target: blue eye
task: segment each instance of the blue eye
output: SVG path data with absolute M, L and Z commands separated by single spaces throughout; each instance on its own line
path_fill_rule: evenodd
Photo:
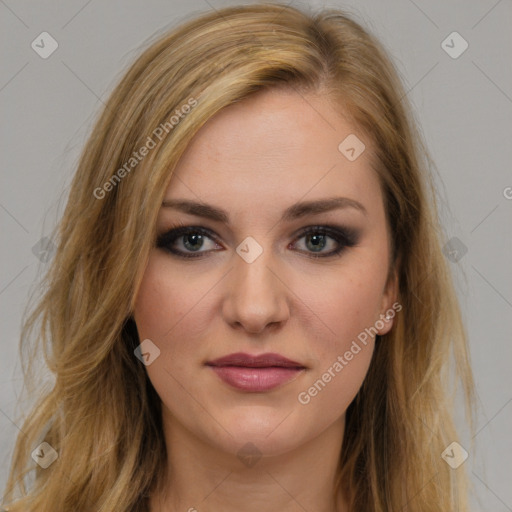
M 305 249 L 300 249 L 299 252 L 306 253 L 308 257 L 316 258 L 337 256 L 348 247 L 353 247 L 358 243 L 359 233 L 354 229 L 345 227 L 341 228 L 330 226 L 311 226 L 302 231 L 290 247 L 296 248 L 297 242 L 305 238 Z M 197 226 L 182 226 L 172 229 L 158 236 L 156 246 L 182 258 L 197 258 L 206 253 L 212 252 L 223 248 L 216 240 L 216 236 L 210 230 Z M 331 247 L 331 250 L 323 250 L 327 247 Z
M 162 248 L 178 256 L 189 258 L 200 257 L 203 253 L 211 251 L 201 251 L 206 241 L 213 241 L 212 233 L 204 228 L 192 226 L 183 226 L 170 230 L 157 238 L 157 247 Z M 181 245 L 185 250 L 178 248 L 175 245 Z
M 357 234 L 354 230 L 347 228 L 340 229 L 329 226 L 315 226 L 309 228 L 301 234 L 298 240 L 305 239 L 306 251 L 300 252 L 307 252 L 308 256 L 316 258 L 334 256 L 340 254 L 345 248 L 355 246 L 358 240 Z M 334 247 L 329 251 L 324 251 L 323 249 L 329 246 Z

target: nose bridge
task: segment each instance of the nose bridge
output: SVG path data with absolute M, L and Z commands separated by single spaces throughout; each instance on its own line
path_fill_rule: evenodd
M 265 250 L 255 257 L 253 253 L 254 249 L 242 244 L 237 249 L 237 255 L 235 258 L 234 279 L 236 284 L 239 285 L 238 289 L 238 293 L 242 292 L 246 292 L 250 295 L 254 292 L 260 292 L 264 291 L 268 292 L 272 284 L 269 282 L 276 277 L 270 271 L 274 259 L 271 254 L 270 250 Z M 244 259 L 246 255 L 249 259 Z M 249 288 L 253 288 L 252 292 Z
M 281 322 L 287 317 L 286 293 L 282 283 L 276 276 L 277 260 L 270 249 L 265 248 L 251 237 L 247 237 L 237 248 L 234 257 L 234 267 L 229 274 L 230 283 L 224 305 L 224 312 L 226 319 L 229 323 L 241 324 L 248 330 L 259 332 L 269 323 Z

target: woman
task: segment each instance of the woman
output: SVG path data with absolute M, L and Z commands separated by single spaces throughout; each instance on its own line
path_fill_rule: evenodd
M 438 223 L 435 194 L 424 151 L 394 66 L 378 42 L 354 21 L 336 9 L 312 15 L 285 5 L 260 4 L 218 10 L 190 21 L 154 42 L 135 62 L 111 96 L 83 152 L 58 232 L 58 250 L 49 273 L 47 292 L 24 326 L 23 343 L 41 319 L 40 342 L 56 384 L 42 395 L 17 440 L 5 502 L 9 511 L 142 511 L 209 510 L 355 512 L 467 510 L 464 458 L 451 418 L 447 374 L 452 356 L 470 406 L 472 383 L 465 332 L 448 267 L 440 248 L 444 235 Z M 27 490 L 22 476 L 36 467 L 36 482 Z M 446 463 L 446 449 L 458 464 Z

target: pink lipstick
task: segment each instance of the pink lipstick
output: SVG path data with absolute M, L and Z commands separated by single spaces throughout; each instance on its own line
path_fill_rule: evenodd
M 255 356 L 243 353 L 234 353 L 206 363 L 224 382 L 233 387 L 240 390 L 250 392 L 264 392 L 275 388 L 289 381 L 299 375 L 306 367 L 299 363 L 286 358 L 278 354 L 271 353 L 267 353 Z

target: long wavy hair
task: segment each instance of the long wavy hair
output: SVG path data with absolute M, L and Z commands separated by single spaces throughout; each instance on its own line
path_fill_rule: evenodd
M 139 343 L 132 315 L 134 302 L 155 237 L 156 217 L 177 162 L 200 127 L 222 109 L 265 88 L 288 87 L 300 94 L 321 93 L 376 145 L 374 168 L 381 183 L 399 281 L 399 303 L 404 305 L 389 334 L 378 338 L 366 380 L 349 408 L 333 500 L 344 493 L 353 512 L 430 512 L 467 510 L 467 478 L 463 465 L 454 471 L 440 456 L 446 446 L 458 439 L 452 416 L 453 391 L 462 385 L 468 421 L 472 424 L 473 384 L 464 325 L 450 269 L 441 249 L 447 238 L 439 222 L 433 165 L 420 135 L 399 74 L 382 45 L 351 16 L 335 8 L 312 12 L 272 2 L 219 9 L 184 21 L 179 27 L 154 37 L 115 87 L 99 116 L 80 158 L 63 215 L 53 235 L 57 249 L 46 275 L 40 300 L 25 316 L 20 345 L 24 376 L 36 403 L 23 421 L 13 455 L 3 503 L 13 512 L 146 512 L 151 492 L 160 485 L 167 460 L 161 417 L 161 402 L 134 350 Z M 59 458 L 45 470 L 34 462 L 30 454 L 44 441 L 54 448 Z M 55 381 L 49 385 L 33 384 L 33 363 L 42 356 Z M 148 136 L 158 143 L 135 165 L 131 158 L 142 146 L 150 146 Z M 165 136 L 157 140 L 156 128 L 165 129 Z

